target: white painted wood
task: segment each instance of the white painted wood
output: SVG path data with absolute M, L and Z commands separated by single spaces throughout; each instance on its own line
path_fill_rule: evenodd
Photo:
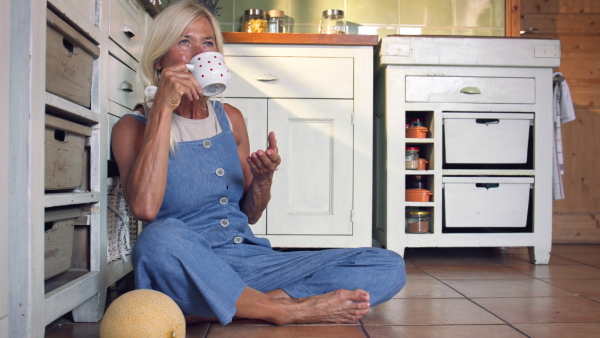
M 9 76 L 2 76 L 0 79 L 0 111 L 6 112 L 0 115 L 0 186 L 5 187 L 4 189 L 0 189 L 0 337 L 9 337 L 9 242 L 8 189 L 5 188 L 9 186 L 9 123 L 10 91 L 10 80 Z M 0 34 L 0 43 L 3 47 L 0 51 L 0 64 L 6 65 L 10 65 L 10 55 L 11 45 L 10 40 L 11 34 Z M 11 3 L 6 1 L 6 5 L 0 13 L 0 31 L 7 32 L 11 29 Z
M 61 206 L 65 206 L 77 204 L 82 204 L 95 203 L 100 201 L 100 194 L 97 192 L 75 192 L 71 193 L 63 193 L 49 194 L 44 196 L 44 207 L 48 208 Z
M 529 247 L 531 261 L 537 264 L 548 263 L 551 244 L 552 96 L 551 87 L 552 68 L 559 65 L 559 41 L 527 39 L 492 39 L 405 37 L 382 38 L 377 65 L 377 96 L 376 133 L 377 147 L 376 170 L 378 178 L 376 182 L 376 208 L 374 238 L 389 249 L 402 253 L 406 247 L 431 247 L 524 246 Z M 533 169 L 443 169 L 444 138 L 442 133 L 443 115 L 449 112 L 472 113 L 525 113 L 534 115 L 533 128 Z M 444 233 L 442 228 L 444 203 L 444 177 L 453 175 L 463 179 L 467 176 L 504 176 L 505 180 L 516 179 L 520 176 L 526 176 L 534 182 L 532 211 L 533 219 L 532 233 Z M 427 77 L 529 79 L 517 86 L 525 90 L 536 90 L 514 96 L 514 100 L 507 100 L 504 95 L 501 104 L 489 103 L 500 101 L 495 99 L 482 102 L 444 98 L 419 102 L 407 102 L 407 77 Z M 432 141 L 419 143 L 420 147 L 428 148 L 432 156 L 430 161 L 432 201 L 425 203 L 406 202 L 404 198 L 405 179 L 410 173 L 404 169 L 403 159 L 397 152 L 415 140 L 406 139 L 402 127 L 407 117 L 422 114 L 431 119 Z M 404 213 L 407 206 L 417 206 L 430 211 L 431 234 L 407 234 L 404 230 Z M 458 210 L 456 206 L 449 206 L 451 212 L 466 211 L 458 200 L 454 200 L 462 209 Z M 431 96 L 427 92 L 417 94 L 426 99 Z M 527 193 L 519 193 L 520 197 L 530 194 L 527 187 Z M 511 212 L 519 208 L 511 206 Z M 474 144 L 480 144 L 475 140 L 470 140 Z M 504 138 L 509 139 L 508 133 Z
M 251 97 L 262 98 L 268 103 L 268 131 L 275 131 L 279 142 L 280 154 L 285 147 L 286 157 L 276 173 L 271 202 L 266 211 L 267 222 L 265 228 L 253 226 L 254 230 L 269 239 L 274 247 L 344 247 L 371 246 L 372 215 L 373 89 L 373 48 L 366 46 L 280 45 L 233 44 L 225 46 L 226 62 L 234 74 L 248 74 L 241 78 L 231 80 L 234 85 L 240 86 L 239 90 L 231 85 L 225 93 L 225 102 L 231 102 L 243 111 L 246 100 L 251 103 Z M 304 159 L 318 159 L 321 167 L 328 163 L 323 149 L 309 154 L 320 141 L 322 149 L 327 144 L 339 147 L 338 137 L 349 140 L 342 146 L 348 147 L 350 155 L 345 155 L 346 161 L 334 152 L 333 167 L 317 172 L 318 181 L 307 181 L 302 194 L 298 188 L 307 175 L 308 170 L 303 170 L 310 162 L 303 163 L 301 167 L 286 168 L 289 159 L 300 163 Z M 336 210 L 336 203 L 341 203 L 339 194 L 344 189 L 336 182 L 350 176 L 346 203 L 351 206 L 333 216 L 324 212 L 320 215 L 301 213 L 287 215 L 287 211 L 274 205 L 278 203 L 288 208 L 290 204 L 298 210 L 323 210 L 324 201 L 329 200 L 332 210 Z M 331 105 L 333 112 L 342 107 L 345 113 L 342 120 L 337 120 L 342 114 L 336 113 L 330 125 L 346 125 L 343 137 L 336 134 L 333 140 L 312 128 L 319 119 L 329 119 L 327 109 Z M 274 90 L 278 85 L 276 81 L 255 84 L 253 68 L 264 67 L 263 72 L 268 74 L 272 64 L 280 65 L 277 74 L 292 75 L 293 79 L 285 88 Z M 320 67 L 321 61 L 331 66 L 314 76 L 314 72 L 298 72 L 299 65 L 309 64 L 312 59 L 320 59 L 314 67 Z M 312 115 L 310 123 L 295 123 L 287 118 L 296 114 L 301 118 Z M 347 100 L 313 100 L 324 105 L 320 107 L 308 102 L 315 98 L 333 98 L 346 96 Z M 306 136 L 299 135 L 305 129 L 315 138 L 305 142 Z M 318 195 L 311 199 L 308 186 Z M 273 212 L 277 217 L 277 224 L 271 220 Z M 307 107 L 315 111 L 302 111 L 300 107 Z M 296 136 L 289 136 L 290 125 Z M 283 184 L 284 179 L 292 183 L 291 191 L 288 183 Z M 252 68 L 246 59 L 253 59 Z M 315 80 L 331 85 L 316 84 Z M 265 141 L 266 133 L 259 137 Z M 346 88 L 351 88 L 351 92 L 346 94 Z M 333 182 L 328 185 L 316 183 Z M 250 120 L 246 117 L 251 132 Z M 326 123 L 319 122 L 321 128 Z M 297 170 L 293 174 L 287 170 Z
M 137 76 L 136 72 L 128 67 L 119 60 L 111 55 L 108 57 L 108 72 L 109 76 L 108 89 L 109 100 L 121 105 L 132 111 L 137 103 L 143 102 L 143 90 L 141 90 L 141 86 L 137 85 Z
M 43 221 L 44 152 L 43 152 L 45 69 L 46 2 L 24 0 L 26 1 L 11 1 L 10 10 L 10 67 L 7 67 L 10 80 L 9 123 L 9 172 L 8 192 L 11 197 L 8 201 L 9 247 L 10 256 L 9 267 L 9 337 L 41 337 L 44 333 L 42 321 L 43 311 L 43 252 L 44 248 L 43 233 L 38 228 Z
M 110 0 L 110 7 L 109 36 L 114 41 L 122 48 L 130 54 L 138 61 L 141 55 L 145 34 L 145 19 L 144 15 L 145 11 L 138 1 L 130 0 Z
M 260 150 L 267 150 L 267 136 L 269 131 L 267 128 L 267 99 L 251 99 L 229 98 L 223 100 L 223 102 L 232 105 L 241 111 L 243 115 L 248 133 L 250 145 L 250 153 Z M 268 211 L 265 211 L 259 220 L 255 224 L 251 225 L 251 228 L 256 235 L 266 235 L 266 229 L 267 219 L 266 215 Z
M 527 158 L 530 126 L 534 119 L 534 114 L 488 113 L 442 113 L 444 128 L 444 136 L 443 140 L 447 163 L 527 163 Z
M 476 41 L 480 37 L 475 38 L 455 37 L 397 37 L 389 37 L 382 39 L 381 46 L 379 50 L 380 64 L 429 65 L 476 66 L 509 66 L 542 67 L 550 68 L 556 67 L 561 55 L 559 40 L 547 40 L 512 38 L 486 38 Z M 477 44 L 477 48 L 472 47 Z
M 503 78 L 481 77 L 457 77 L 435 76 L 406 76 L 406 102 L 448 102 L 471 103 L 534 103 L 535 95 L 534 79 L 528 78 Z
M 527 215 L 529 208 L 529 200 L 534 181 L 533 177 L 462 177 L 443 177 L 444 189 L 444 199 L 445 223 L 447 227 L 483 227 L 492 228 L 497 227 L 524 228 L 527 224 Z
M 285 57 L 249 57 L 227 56 L 225 60 L 232 73 L 232 78 L 225 94 L 230 97 L 277 97 L 300 98 L 353 98 L 353 58 Z
M 100 0 L 49 0 L 48 3 L 56 9 L 60 13 L 68 18 L 72 21 L 77 23 L 81 30 L 91 37 L 92 39 L 99 40 L 101 32 L 99 27 L 100 23 L 100 6 L 101 8 Z
M 63 116 L 68 117 L 74 117 L 85 122 L 94 124 L 99 122 L 98 118 L 98 113 L 55 95 L 51 93 L 46 92 L 46 105 L 51 111 L 56 112 L 60 112 Z
M 352 167 L 346 164 L 352 163 L 353 144 L 352 125 L 352 100 L 310 100 L 274 99 L 269 101 L 269 127 L 278 135 L 278 145 L 282 159 L 280 170 L 274 178 L 273 189 L 275 196 L 269 205 L 267 227 L 267 234 L 313 234 L 352 235 L 351 215 L 352 211 Z

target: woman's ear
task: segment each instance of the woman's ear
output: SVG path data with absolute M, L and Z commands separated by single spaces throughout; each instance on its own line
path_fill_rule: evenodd
M 162 66 L 160 62 L 160 60 L 156 61 L 154 64 L 154 68 L 159 71 L 161 71 L 163 67 Z

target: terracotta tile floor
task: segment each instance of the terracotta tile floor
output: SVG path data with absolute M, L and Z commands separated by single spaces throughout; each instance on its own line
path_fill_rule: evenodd
M 237 321 L 225 327 L 215 323 L 204 323 L 187 326 L 187 337 L 376 337 L 583 337 L 600 337 L 600 245 L 554 245 L 549 265 L 530 265 L 526 248 L 407 249 L 405 254 L 408 280 L 406 287 L 390 301 L 375 307 L 358 323 L 350 325 L 296 325 L 277 327 L 264 322 L 247 320 Z M 48 326 L 46 337 L 97 337 L 99 324 L 73 323 L 65 317 Z

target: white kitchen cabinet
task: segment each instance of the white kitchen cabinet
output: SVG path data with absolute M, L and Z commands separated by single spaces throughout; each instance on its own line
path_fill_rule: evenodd
M 251 151 L 266 149 L 268 132 L 275 132 L 282 162 L 274 176 L 270 202 L 260 221 L 251 227 L 256 235 L 268 238 L 274 247 L 340 247 L 371 246 L 372 208 L 372 74 L 373 46 L 245 44 L 225 44 L 225 60 L 232 73 L 232 80 L 225 93 L 223 102 L 231 104 L 241 110 L 245 117 L 250 139 Z
M 376 59 L 375 168 L 374 238 L 389 249 L 403 254 L 405 248 L 428 247 L 493 247 L 516 246 L 528 247 L 531 261 L 537 264 L 548 264 L 551 246 L 553 126 L 552 103 L 552 68 L 559 66 L 560 50 L 559 41 L 547 40 L 501 38 L 423 37 L 385 37 L 380 42 Z M 429 212 L 429 230 L 425 233 L 407 233 L 405 212 L 416 210 Z M 407 201 L 405 192 L 410 180 L 418 174 L 432 195 L 428 201 Z M 413 170 L 405 168 L 405 147 L 418 147 L 420 156 L 429 162 L 426 170 Z M 405 132 L 407 120 L 420 118 L 428 131 L 425 138 L 407 138 Z
M 109 96 L 116 92 L 111 87 L 111 81 L 118 81 L 108 73 L 117 72 L 126 78 L 118 83 L 118 89 L 127 94 L 143 92 L 136 83 L 124 84 L 136 70 L 135 47 L 116 45 L 109 33 L 111 7 L 116 2 L 132 5 L 137 9 L 137 23 L 142 29 L 135 34 L 140 41 L 150 18 L 139 0 L 83 1 L 68 0 L 32 1 L 11 1 L 10 39 L 11 43 L 10 73 L 11 87 L 21 88 L 10 94 L 7 125 L 11 126 L 8 150 L 8 190 L 11 197 L 8 201 L 8 236 L 0 236 L 6 239 L 10 256 L 8 267 L 8 317 L 4 318 L 4 308 L 0 307 L 0 337 L 6 328 L 10 337 L 42 337 L 47 324 L 70 312 L 75 321 L 96 322 L 102 318 L 107 288 L 131 270 L 131 263 L 120 260 L 107 265 L 107 160 L 109 156 L 109 115 L 111 103 Z M 55 139 L 62 134 L 64 143 L 70 142 L 69 133 L 85 128 L 83 147 L 83 162 L 80 186 L 52 187 L 47 184 L 49 174 L 56 175 L 65 169 L 58 165 L 51 171 L 45 170 L 45 160 L 49 155 L 45 143 L 45 123 L 56 119 L 65 120 L 66 130 L 55 130 Z M 45 252 L 44 215 L 52 211 L 76 208 L 84 213 L 75 220 L 72 262 L 69 269 L 45 280 L 45 259 L 56 251 Z M 83 82 L 85 101 L 70 98 L 67 90 L 48 91 L 46 79 L 53 81 L 56 77 L 57 69 L 47 67 L 48 56 L 69 59 L 60 70 L 63 79 L 77 84 Z M 58 42 L 52 41 L 52 54 L 48 45 L 47 33 L 51 29 Z M 91 78 L 82 80 L 80 64 L 91 71 Z M 116 103 L 127 102 L 124 95 L 114 95 Z M 92 55 L 79 64 L 74 61 L 84 54 Z M 4 304 L 4 298 L 0 297 L 0 305 Z M 5 284 L 0 281 L 1 292 Z

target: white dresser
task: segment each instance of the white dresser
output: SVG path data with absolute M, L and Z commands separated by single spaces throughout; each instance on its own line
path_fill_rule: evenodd
M 71 311 L 74 321 L 96 322 L 103 317 L 107 288 L 132 270 L 130 260 L 120 259 L 107 263 L 108 232 L 107 163 L 109 157 L 110 123 L 133 107 L 132 102 L 141 100 L 143 91 L 134 79 L 144 34 L 152 19 L 143 4 L 146 0 L 63 0 L 37 1 L 11 1 L 11 48 L 10 71 L 11 87 L 20 89 L 11 91 L 8 118 L 11 136 L 5 149 L 9 163 L 8 238 L 9 263 L 8 270 L 8 320 L 3 320 L 5 297 L 0 294 L 0 337 L 7 330 L 9 337 L 42 337 L 46 325 Z M 1 250 L 2 259 L 7 254 Z
M 344 247 L 371 246 L 372 208 L 372 163 L 373 45 L 318 44 L 318 34 L 253 34 L 252 39 L 288 39 L 287 42 L 271 43 L 230 43 L 234 39 L 248 37 L 247 33 L 226 33 L 225 60 L 232 73 L 232 80 L 225 93 L 224 101 L 240 109 L 244 115 L 249 134 L 251 151 L 266 149 L 268 132 L 275 131 L 282 162 L 274 176 L 271 201 L 259 222 L 251 227 L 256 235 L 268 238 L 274 247 Z M 294 39 L 314 39 L 312 44 L 295 44 Z
M 551 246 L 552 214 L 552 163 L 553 149 L 552 68 L 560 65 L 560 46 L 558 41 L 533 39 L 434 37 L 398 37 L 382 38 L 377 53 L 375 94 L 375 169 L 374 238 L 388 248 L 402 254 L 407 247 L 528 247 L 531 261 L 537 264 L 548 264 Z M 430 218 L 426 231 L 415 232 L 406 228 L 406 212 L 421 212 Z M 406 167 L 405 150 L 408 146 L 418 148 L 420 157 L 429 162 L 424 170 L 413 170 Z M 406 196 L 407 189 L 412 189 L 415 176 L 419 176 L 425 189 L 431 192 L 428 201 L 416 201 Z M 425 138 L 406 138 L 407 123 L 418 118 L 427 130 Z

